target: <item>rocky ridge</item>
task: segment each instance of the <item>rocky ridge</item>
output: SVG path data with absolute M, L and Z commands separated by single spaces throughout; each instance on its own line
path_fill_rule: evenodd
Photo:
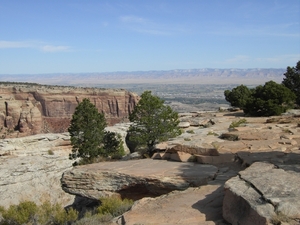
M 114 194 L 133 197 L 137 190 L 146 191 L 140 193 L 138 198 L 149 196 L 154 197 L 160 194 L 164 194 L 155 198 L 144 198 L 137 201 L 132 209 L 112 223 L 117 224 L 134 224 L 138 223 L 149 224 L 168 224 L 168 220 L 181 224 L 212 224 L 243 223 L 237 216 L 229 214 L 230 210 L 225 210 L 227 201 L 233 201 L 227 205 L 237 204 L 233 196 L 237 196 L 248 209 L 254 209 L 255 214 L 244 215 L 245 220 L 252 221 L 263 221 L 262 224 L 270 224 L 280 219 L 282 224 L 286 223 L 295 224 L 299 222 L 296 205 L 290 210 L 274 210 L 274 206 L 270 204 L 270 214 L 259 214 L 259 207 L 251 205 L 251 201 L 260 202 L 261 196 L 283 208 L 290 205 L 288 196 L 294 196 L 291 181 L 297 181 L 299 172 L 300 150 L 299 116 L 294 112 L 280 117 L 260 118 L 245 117 L 239 112 L 194 112 L 182 114 L 180 119 L 184 124 L 184 133 L 180 136 L 157 146 L 158 153 L 154 155 L 155 160 L 146 159 L 149 164 L 138 165 L 139 160 L 116 163 L 112 164 L 114 168 L 106 169 L 99 164 L 71 168 L 71 162 L 67 157 L 68 151 L 67 147 L 68 137 L 64 134 L 60 137 L 55 136 L 47 138 L 48 134 L 31 136 L 36 144 L 30 144 L 23 139 L 15 139 L 16 147 L 11 147 L 12 139 L 4 139 L 1 145 L 0 159 L 3 163 L 0 172 L 3 171 L 0 189 L 5 196 L 0 202 L 9 205 L 25 197 L 32 198 L 37 201 L 43 200 L 31 197 L 32 190 L 41 191 L 41 196 L 47 196 L 52 199 L 61 199 L 70 204 L 75 197 L 65 193 L 66 197 L 55 197 L 49 196 L 48 189 L 44 192 L 41 184 L 49 185 L 46 180 L 37 177 L 42 175 L 51 179 L 50 170 L 62 165 L 59 170 L 51 175 L 65 173 L 72 185 L 72 179 L 78 177 L 77 182 L 84 181 L 78 188 L 70 186 L 69 193 L 97 199 L 101 194 L 110 195 Z M 264 189 L 270 182 L 265 182 L 271 179 L 275 181 L 279 170 L 280 178 L 280 190 L 287 190 L 284 196 L 277 196 L 278 191 L 274 191 L 274 196 Z M 269 169 L 264 171 L 264 176 L 259 175 L 266 185 L 262 186 L 256 183 L 258 177 L 251 171 L 255 171 L 255 162 L 269 162 L 271 166 L 262 166 Z M 259 193 L 257 200 L 251 197 L 250 201 L 235 188 L 235 184 L 244 186 L 245 182 L 249 192 Z M 205 182 L 198 182 L 197 188 L 193 183 L 201 174 L 201 168 L 212 168 L 209 176 L 204 178 Z M 171 173 L 172 169 L 162 169 L 173 163 L 179 168 L 188 165 L 186 171 L 188 178 L 184 178 L 182 171 Z M 247 119 L 246 123 L 239 127 L 229 128 L 230 124 L 241 119 Z M 64 167 L 57 157 L 61 155 L 70 164 Z M 162 179 L 164 171 L 173 182 L 166 182 Z M 53 182 L 57 187 L 50 186 L 52 190 L 61 189 L 60 182 Z M 54 155 L 49 155 L 46 142 L 51 142 L 48 149 L 54 149 Z M 195 178 L 193 169 L 199 165 L 199 169 Z M 107 190 L 102 187 L 109 184 L 112 188 Z M 150 212 L 155 212 L 155 216 L 147 217 Z M 131 164 L 128 168 L 123 167 L 126 163 Z M 119 176 L 125 181 L 119 183 Z M 255 187 L 252 192 L 248 185 Z M 239 172 L 248 167 L 247 172 Z M 161 193 L 156 191 L 163 187 Z M 58 161 L 58 165 L 50 160 Z M 41 155 L 37 154 L 40 147 Z M 39 184 L 40 188 L 32 187 Z M 121 131 L 126 131 L 126 125 Z M 269 187 L 278 185 L 273 183 Z M 177 205 L 181 213 L 176 210 Z M 28 145 L 33 148 L 24 148 Z M 31 171 L 40 171 L 35 174 Z M 147 186 L 148 179 L 151 185 Z M 272 178 L 274 172 L 276 178 Z M 143 170 L 138 170 L 142 166 Z M 172 189 L 168 186 L 176 187 Z M 171 191 L 177 189 L 181 191 Z M 97 188 L 92 185 L 96 184 Z
M 99 111 L 104 113 L 109 125 L 111 125 L 128 120 L 128 116 L 138 101 L 139 97 L 135 94 L 122 89 L 108 89 L 55 86 L 50 86 L 30 84 L 0 84 L 0 132 L 2 138 L 9 137 L 17 137 L 43 133 L 61 133 L 66 132 L 75 109 L 79 102 L 88 97 L 95 105 Z

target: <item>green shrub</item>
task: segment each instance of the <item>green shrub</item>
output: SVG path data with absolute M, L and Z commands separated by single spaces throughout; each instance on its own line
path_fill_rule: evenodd
M 112 197 L 105 198 L 101 198 L 100 201 L 101 201 L 101 205 L 97 208 L 97 213 L 103 215 L 110 215 L 113 217 L 119 216 L 120 215 L 129 210 L 133 204 L 133 200 L 125 199 L 123 200 L 117 197 L 112 196 Z
M 48 150 L 48 155 L 54 155 L 54 154 L 53 150 L 49 149 L 51 150 Z
M 33 202 L 29 201 L 25 201 L 20 203 L 18 204 L 20 205 L 12 205 L 5 211 L 2 214 L 4 221 L 8 224 L 14 224 L 19 225 L 29 223 L 34 217 L 38 210 L 38 209 L 37 205 Z
M 210 131 L 206 134 L 209 135 L 219 136 L 218 135 L 218 134 L 212 131 Z
M 233 128 L 241 126 L 242 124 L 246 124 L 247 122 L 247 120 L 245 119 L 241 119 L 237 121 L 233 121 L 230 125 L 229 128 Z
M 184 138 L 184 141 L 191 141 L 191 139 L 189 138 Z
M 186 132 L 191 134 L 195 134 L 194 130 L 187 130 Z
M 71 223 L 77 220 L 78 216 L 78 212 L 73 209 L 65 210 L 61 205 L 57 204 L 53 205 L 49 202 L 44 202 L 39 208 L 34 202 L 28 201 L 24 201 L 19 203 L 19 205 L 12 205 L 6 210 L 2 207 L 0 207 L 0 213 L 2 214 L 3 220 L 1 224 L 8 225 L 12 225 L 35 224 L 39 224 L 43 225 L 45 224 L 54 225 L 63 225 Z

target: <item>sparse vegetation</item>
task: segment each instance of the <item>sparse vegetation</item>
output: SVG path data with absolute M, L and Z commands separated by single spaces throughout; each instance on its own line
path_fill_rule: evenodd
M 220 136 L 218 134 L 212 131 L 210 131 L 206 134 L 209 135 Z
M 0 218 L 3 217 L 3 219 L 0 223 L 2 225 L 21 225 L 25 224 L 52 225 L 62 225 L 73 224 L 77 225 L 90 224 L 88 225 L 97 224 L 102 224 L 109 221 L 113 218 L 122 214 L 130 209 L 133 204 L 133 200 L 125 199 L 123 200 L 117 197 L 108 197 L 106 198 L 100 198 L 101 204 L 94 212 L 87 212 L 84 217 L 78 220 L 79 213 L 72 208 L 64 209 L 61 205 L 57 204 L 52 205 L 49 201 L 45 202 L 42 205 L 38 206 L 32 201 L 25 201 L 21 202 L 17 205 L 12 205 L 7 209 L 1 206 L 0 207 Z
M 53 150 L 49 149 L 48 151 L 48 155 L 54 155 L 54 154 Z
M 229 128 L 232 128 L 239 127 L 246 124 L 247 122 L 247 120 L 245 119 L 241 119 L 237 121 L 233 121 L 230 125 Z
M 62 206 L 58 204 L 52 205 L 48 202 L 43 203 L 41 206 L 37 206 L 34 202 L 30 201 L 24 201 L 16 205 L 12 205 L 7 209 L 2 208 L 1 206 L 0 213 L 4 219 L 0 222 L 1 225 L 19 225 L 26 224 L 57 225 L 64 225 L 76 221 L 78 216 L 78 212 L 73 209 L 65 210 Z
M 186 132 L 191 134 L 195 134 L 194 130 L 187 130 Z
M 100 198 L 101 204 L 98 208 L 97 211 L 98 214 L 106 215 L 108 214 L 112 216 L 113 217 L 115 217 L 122 214 L 130 209 L 133 204 L 133 200 L 125 199 L 123 200 L 118 197 L 111 196 L 113 197 L 105 198 Z
M 184 138 L 184 141 L 191 141 L 191 139 L 189 138 Z

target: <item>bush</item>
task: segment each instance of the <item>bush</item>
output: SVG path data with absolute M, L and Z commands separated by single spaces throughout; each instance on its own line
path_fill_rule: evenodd
M 78 212 L 73 209 L 65 210 L 61 205 L 57 204 L 53 205 L 49 202 L 44 202 L 39 208 L 34 202 L 28 201 L 24 201 L 19 203 L 19 205 L 12 205 L 6 210 L 2 207 L 0 210 L 1 215 L 2 213 L 3 220 L 0 224 L 9 225 L 34 224 L 37 222 L 42 225 L 47 224 L 64 225 L 76 221 L 78 217 Z
M 235 88 L 231 91 L 227 90 L 224 93 L 226 100 L 231 103 L 231 106 L 235 106 L 239 107 L 243 110 L 245 114 L 252 116 L 268 116 L 279 115 L 286 111 L 287 109 L 292 108 L 296 97 L 294 93 L 288 88 L 281 84 L 279 84 L 273 81 L 268 81 L 270 82 L 266 82 L 264 86 L 259 85 L 254 89 L 249 89 L 245 86 L 241 85 Z
M 229 128 L 233 128 L 238 127 L 242 125 L 247 123 L 247 120 L 245 119 L 241 119 L 237 121 L 233 121 L 230 125 Z
M 105 198 L 101 198 L 100 201 L 101 201 L 101 205 L 97 208 L 97 213 L 100 214 L 104 215 L 108 214 L 114 217 L 118 216 L 129 210 L 133 204 L 133 200 L 125 199 L 123 200 L 117 197 L 112 196 L 112 197 Z
M 19 225 L 28 223 L 33 219 L 36 214 L 38 210 L 38 209 L 37 205 L 33 202 L 29 201 L 26 201 L 22 202 L 18 205 L 11 205 L 7 210 L 2 213 L 3 218 L 6 224 L 14 224 Z

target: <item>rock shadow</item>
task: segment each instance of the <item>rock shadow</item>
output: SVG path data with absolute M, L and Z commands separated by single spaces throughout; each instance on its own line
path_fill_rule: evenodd
M 205 220 L 214 222 L 216 225 L 219 224 L 227 224 L 222 215 L 222 211 L 224 195 L 224 188 L 225 187 L 221 186 L 211 193 L 205 196 L 205 198 L 198 201 L 194 204 L 193 203 L 192 208 L 196 209 L 200 212 L 206 216 Z

